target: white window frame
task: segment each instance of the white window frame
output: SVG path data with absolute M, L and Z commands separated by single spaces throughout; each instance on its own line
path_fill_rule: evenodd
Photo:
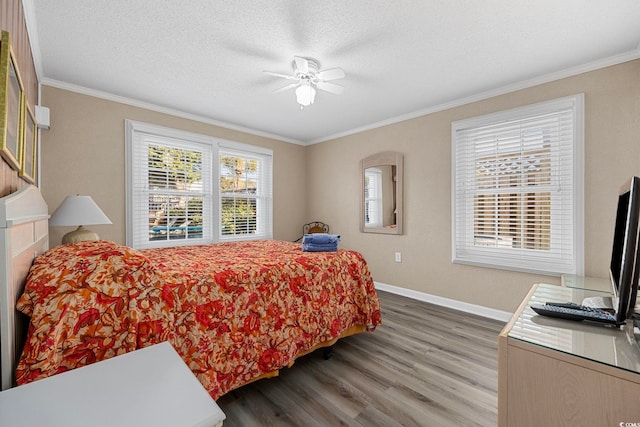
M 245 157 L 259 162 L 261 166 L 259 169 L 259 183 L 258 192 L 250 198 L 255 198 L 256 202 L 256 210 L 262 214 L 256 216 L 256 234 L 222 235 L 222 227 L 218 227 L 218 241 L 230 241 L 264 239 L 272 239 L 273 194 L 272 181 L 272 154 L 271 150 L 267 150 L 245 144 L 235 143 L 231 143 L 227 141 L 219 143 L 219 148 L 216 158 L 218 165 L 223 155 L 228 155 L 240 157 Z M 216 223 L 220 226 L 222 217 L 222 194 L 218 189 L 218 217 L 221 219 Z M 216 184 L 219 184 L 220 178 L 220 173 L 216 178 Z
M 161 126 L 129 120 L 125 120 L 126 188 L 126 245 L 136 248 L 148 248 L 207 244 L 222 241 L 272 239 L 273 206 L 273 196 L 272 187 L 273 151 L 269 149 Z M 151 140 L 160 144 L 170 141 L 170 145 L 181 148 L 200 147 L 209 155 L 203 159 L 203 168 L 209 169 L 203 183 L 204 198 L 203 203 L 203 238 L 159 241 L 145 240 L 142 234 L 148 234 L 148 200 L 149 190 L 144 183 L 148 182 L 148 171 L 134 166 L 142 163 L 136 157 L 136 147 L 143 143 L 143 140 Z M 268 199 L 261 207 L 257 220 L 260 228 L 260 233 L 237 236 L 221 236 L 220 217 L 221 206 L 219 168 L 219 155 L 221 151 L 232 151 L 241 152 L 248 156 L 259 157 L 265 164 L 260 177 L 268 191 L 260 195 Z M 139 184 L 134 187 L 134 181 Z
M 549 275 L 573 274 L 584 275 L 584 94 L 579 94 L 545 102 L 458 121 L 452 123 L 452 252 L 452 262 Z M 474 155 L 474 148 L 464 134 L 488 126 L 495 126 L 542 115 L 561 112 L 571 115 L 571 139 L 561 148 L 569 151 L 568 161 L 552 170 L 551 211 L 551 247 L 547 251 L 499 246 L 486 247 L 474 243 L 474 202 L 475 190 L 474 174 L 464 173 L 474 167 L 468 159 Z M 557 209 L 563 209 L 563 223 L 571 224 L 562 228 Z M 557 147 L 552 147 L 551 157 L 558 155 Z M 571 196 L 560 199 L 560 191 Z

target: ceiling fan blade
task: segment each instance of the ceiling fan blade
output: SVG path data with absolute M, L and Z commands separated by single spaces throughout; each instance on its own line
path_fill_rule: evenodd
M 263 70 L 264 73 L 267 74 L 277 77 L 283 78 L 291 80 L 296 80 L 296 77 L 289 75 Z
M 307 74 L 309 71 L 308 63 L 307 59 L 306 59 L 302 57 L 294 56 L 294 60 L 296 64 L 297 71 L 302 74 Z
M 340 68 L 333 68 L 327 70 L 321 71 L 315 75 L 315 76 L 321 80 L 326 81 L 344 78 L 345 76 L 345 72 Z
M 298 82 L 296 83 L 292 83 L 283 87 L 280 88 L 273 91 L 273 93 L 279 93 L 293 88 L 299 85 L 300 83 Z
M 317 88 L 330 93 L 336 94 L 338 95 L 343 93 L 344 89 L 344 87 L 340 85 L 334 83 L 322 81 L 321 81 L 317 83 Z

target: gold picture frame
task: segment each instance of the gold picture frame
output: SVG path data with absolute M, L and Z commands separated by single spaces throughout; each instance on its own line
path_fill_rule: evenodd
M 26 181 L 32 184 L 36 185 L 37 161 L 37 133 L 38 129 L 34 114 L 26 100 L 26 96 L 23 95 L 22 125 L 21 128 L 22 130 L 20 140 L 20 168 L 19 175 Z
M 24 102 L 23 93 L 23 87 L 11 45 L 10 36 L 7 31 L 2 31 L 0 42 L 0 154 L 11 167 L 19 172 L 20 168 L 20 158 L 21 116 Z

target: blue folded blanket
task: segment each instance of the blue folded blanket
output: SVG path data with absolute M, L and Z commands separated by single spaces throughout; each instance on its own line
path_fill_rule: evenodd
M 302 251 L 321 252 L 333 252 L 337 251 L 338 244 L 340 239 L 339 235 L 323 233 L 316 233 L 312 234 L 304 234 L 302 242 Z
M 339 235 L 324 233 L 315 233 L 313 234 L 305 234 L 303 237 L 302 243 L 321 244 L 338 244 L 340 237 Z
M 302 251 L 317 252 L 337 252 L 337 243 L 318 244 L 310 243 L 302 243 Z

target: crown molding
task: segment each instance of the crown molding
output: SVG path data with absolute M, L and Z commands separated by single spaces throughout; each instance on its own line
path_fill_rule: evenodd
M 467 97 L 461 98 L 406 114 L 394 117 L 349 130 L 310 141 L 303 145 L 311 145 L 324 142 L 408 120 L 460 106 L 487 99 L 508 93 L 528 88 L 607 67 L 634 60 L 640 58 L 640 44 L 637 49 L 621 54 L 547 74 L 480 93 Z
M 59 88 L 146 109 L 243 132 L 304 146 L 308 146 L 344 137 L 442 111 L 464 105 L 547 83 L 626 62 L 632 61 L 640 58 L 640 46 L 639 48 L 625 53 L 605 58 L 511 84 L 416 111 L 369 124 L 309 141 L 302 141 L 204 117 L 149 103 L 51 79 L 45 78 L 41 80 L 41 84 Z
M 187 119 L 228 129 L 298 145 L 306 145 L 301 141 L 254 129 L 193 114 L 170 108 L 160 106 L 150 103 L 85 87 L 44 77 L 40 82 L 40 84 L 70 91 L 107 100 L 153 111 Z

